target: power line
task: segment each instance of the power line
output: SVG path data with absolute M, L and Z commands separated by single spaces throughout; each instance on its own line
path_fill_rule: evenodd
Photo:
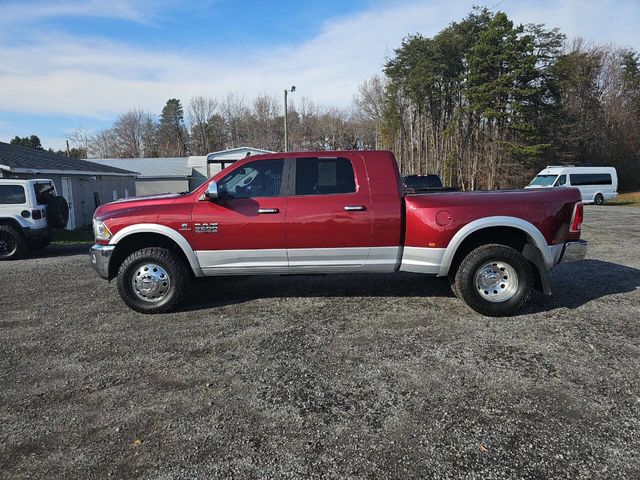
M 303 90 L 301 91 L 299 90 L 295 93 L 299 93 L 303 95 L 315 95 L 334 91 L 358 84 L 362 82 L 362 80 L 357 80 L 359 81 L 353 81 L 346 84 L 339 85 L 331 88 L 321 90 L 311 91 Z
M 507 0 L 502 0 L 500 1 L 494 5 L 489 8 L 489 10 L 493 10 L 493 9 L 506 1 Z

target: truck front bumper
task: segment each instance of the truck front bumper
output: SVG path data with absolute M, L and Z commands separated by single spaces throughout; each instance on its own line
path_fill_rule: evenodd
M 93 245 L 90 250 L 90 254 L 91 264 L 98 276 L 109 281 L 109 262 L 115 246 L 109 245 Z
M 586 256 L 588 246 L 588 242 L 585 240 L 566 242 L 560 260 L 561 263 L 583 260 Z

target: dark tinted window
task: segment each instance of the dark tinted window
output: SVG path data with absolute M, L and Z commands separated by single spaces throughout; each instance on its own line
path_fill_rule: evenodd
M 282 180 L 282 176 L 284 160 L 263 160 L 251 162 L 241 167 L 237 168 L 225 176 L 218 184 L 219 190 L 223 196 L 236 199 L 243 198 L 274 197 L 280 195 Z
M 36 195 L 36 199 L 37 203 L 41 205 L 43 204 L 47 204 L 50 196 L 52 196 L 54 192 L 54 186 L 49 182 L 45 183 L 38 183 L 34 184 L 35 193 Z
M 296 184 L 295 191 L 296 195 L 339 194 L 356 192 L 356 190 L 353 167 L 350 161 L 345 158 L 302 158 L 296 160 Z
M 22 204 L 26 203 L 25 191 L 23 187 L 19 185 L 0 185 L 0 204 Z
M 439 176 L 432 174 L 426 175 L 409 175 L 404 178 L 404 183 L 406 188 L 442 188 L 443 186 L 442 182 Z
M 571 186 L 601 185 L 612 185 L 612 179 L 610 174 L 570 174 Z

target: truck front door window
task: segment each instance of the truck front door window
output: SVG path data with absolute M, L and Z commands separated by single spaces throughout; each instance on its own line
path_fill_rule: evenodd
M 280 195 L 284 160 L 263 160 L 249 163 L 232 171 L 217 184 L 222 196 L 233 199 L 271 197 L 276 197 Z

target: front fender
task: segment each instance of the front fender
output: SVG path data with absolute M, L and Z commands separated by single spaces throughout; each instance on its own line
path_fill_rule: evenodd
M 180 249 L 182 250 L 186 257 L 194 274 L 198 277 L 204 276 L 196 255 L 188 241 L 178 232 L 164 225 L 148 223 L 143 223 L 128 226 L 118 231 L 109 241 L 109 245 L 115 245 L 123 239 L 133 234 L 142 233 L 156 233 L 167 237 L 177 244 Z

